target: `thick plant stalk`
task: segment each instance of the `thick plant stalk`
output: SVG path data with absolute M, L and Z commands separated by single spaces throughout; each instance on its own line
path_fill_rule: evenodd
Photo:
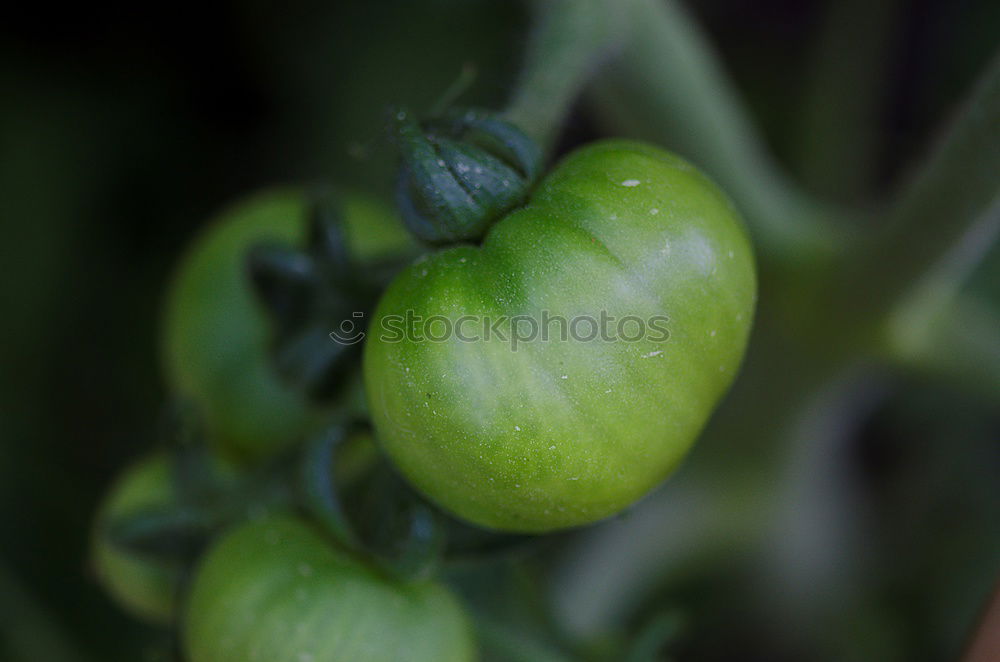
M 1000 402 L 1000 316 L 988 303 L 970 295 L 958 295 L 948 299 L 947 305 L 937 306 L 930 311 L 923 308 L 906 309 L 893 317 L 889 324 L 890 341 L 888 358 L 896 364 L 913 371 L 940 377 L 996 402 Z
M 478 614 L 475 620 L 477 634 L 482 645 L 501 659 L 511 662 L 570 662 L 571 658 L 560 651 L 554 649 L 548 643 L 530 638 L 523 633 L 492 621 L 487 617 Z
M 878 116 L 884 105 L 891 61 L 890 52 L 895 43 L 899 28 L 900 0 L 885 0 L 873 3 L 868 0 L 843 0 L 827 3 L 825 22 L 811 56 L 804 97 L 796 115 L 797 130 L 793 158 L 795 171 L 810 191 L 852 202 L 869 193 L 876 173 L 878 137 L 881 127 Z
M 841 283 L 841 311 L 850 306 L 852 316 L 876 322 L 905 299 L 970 230 L 997 222 L 1000 211 L 1000 61 L 997 56 L 923 164 L 897 197 L 885 226 L 845 270 Z M 856 292 L 864 290 L 865 296 L 857 297 Z
M 561 628 L 574 637 L 583 638 L 608 635 L 625 624 L 638 603 L 649 597 L 649 593 L 670 577 L 670 571 L 694 563 L 700 558 L 715 559 L 727 549 L 751 547 L 754 539 L 753 525 L 763 519 L 762 504 L 755 503 L 740 510 L 733 507 L 733 501 L 702 481 L 679 476 L 634 509 L 627 517 L 608 521 L 583 532 L 561 555 L 551 578 L 550 592 L 553 610 Z
M 634 0 L 535 0 L 531 4 L 534 15 L 522 72 L 505 113 L 505 118 L 515 124 L 537 141 L 543 152 L 547 154 L 556 138 L 569 111 L 591 76 L 596 66 L 623 37 L 628 7 Z
M 884 328 L 884 353 L 889 360 L 905 368 L 938 376 L 995 399 L 1000 395 L 1000 316 L 984 301 L 962 291 L 962 287 L 971 274 L 986 257 L 1000 235 L 1000 199 L 961 238 L 890 313 Z
M 788 180 L 767 152 L 738 99 L 738 95 L 718 65 L 712 49 L 697 26 L 676 2 L 636 0 L 631 11 L 629 40 L 616 58 L 601 69 L 588 95 L 602 122 L 614 133 L 649 140 L 673 149 L 703 168 L 725 188 L 745 214 L 762 258 L 805 266 L 835 250 L 844 230 L 829 222 L 833 212 L 817 204 Z

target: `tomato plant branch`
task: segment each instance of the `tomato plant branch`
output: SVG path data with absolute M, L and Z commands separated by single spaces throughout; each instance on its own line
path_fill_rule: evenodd
M 911 291 L 901 304 L 891 311 L 885 329 L 885 352 L 890 360 L 925 371 L 943 373 L 950 378 L 979 385 L 996 383 L 995 393 L 1000 393 L 999 373 L 983 374 L 984 367 L 996 366 L 1000 352 L 1000 321 L 986 306 L 969 295 L 962 295 L 961 288 L 971 274 L 987 255 L 1000 234 L 1000 200 L 960 240 Z
M 653 141 L 679 152 L 709 172 L 730 194 L 746 216 L 761 256 L 779 262 L 805 264 L 834 252 L 845 230 L 832 221 L 836 214 L 804 194 L 777 168 L 739 101 L 737 92 L 724 74 L 706 38 L 679 4 L 654 0 L 637 0 L 631 13 L 629 40 L 616 58 L 600 71 L 588 95 L 601 120 L 615 133 Z
M 817 38 L 817 43 L 811 55 L 804 97 L 795 118 L 797 126 L 794 159 L 797 171 L 808 188 L 821 194 L 852 200 L 867 192 L 875 175 L 877 134 L 881 128 L 877 118 L 889 70 L 889 53 L 898 31 L 900 2 L 896 0 L 873 3 L 868 0 L 845 0 L 828 4 L 824 26 Z
M 495 654 L 498 659 L 508 660 L 512 662 L 569 662 L 570 658 L 560 651 L 556 650 L 547 642 L 541 641 L 515 629 L 496 622 L 481 614 L 477 614 L 475 620 L 476 631 L 481 643 L 485 649 Z
M 897 195 L 886 224 L 845 267 L 840 299 L 851 308 L 853 316 L 875 322 L 913 293 L 914 283 L 920 283 L 967 234 L 978 226 L 995 224 L 1000 213 L 1000 96 L 1000 59 L 998 55 L 922 166 Z M 855 293 L 863 290 L 866 296 L 858 298 Z
M 994 400 L 1000 396 L 1000 316 L 984 301 L 970 295 L 959 295 L 950 299 L 947 306 L 935 306 L 931 312 L 923 308 L 903 311 L 890 321 L 888 357 L 897 364 L 921 373 L 942 377 L 956 384 Z
M 506 119 L 518 126 L 537 141 L 544 153 L 548 152 L 557 137 L 565 118 L 591 76 L 597 64 L 623 35 L 625 8 L 632 0 L 537 0 L 532 2 L 533 24 L 521 73 L 505 113 Z

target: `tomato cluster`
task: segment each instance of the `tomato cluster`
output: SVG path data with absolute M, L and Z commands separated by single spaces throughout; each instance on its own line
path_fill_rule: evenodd
M 422 495 L 458 520 L 489 530 L 540 533 L 594 522 L 624 510 L 667 476 L 679 464 L 739 369 L 753 316 L 756 286 L 750 245 L 732 203 L 703 174 L 676 156 L 643 144 L 619 141 L 598 142 L 570 154 L 527 194 L 531 160 L 501 163 L 493 151 L 461 151 L 447 137 L 418 147 L 449 153 L 420 172 L 432 181 L 439 166 L 472 176 L 495 163 L 501 174 L 522 166 L 518 195 L 503 193 L 503 179 L 490 179 L 489 205 L 472 196 L 448 224 L 436 228 L 428 215 L 407 221 L 440 243 L 452 236 L 483 241 L 436 247 L 398 273 L 378 299 L 364 343 L 363 366 L 343 368 L 352 387 L 320 398 L 284 377 L 273 361 L 282 330 L 312 310 L 350 314 L 336 288 L 414 252 L 414 240 L 382 204 L 354 195 L 339 195 L 336 228 L 315 225 L 308 196 L 300 189 L 264 192 L 231 208 L 206 228 L 180 263 L 167 297 L 163 339 L 164 368 L 171 393 L 192 410 L 200 444 L 228 478 L 192 500 L 198 473 L 167 454 L 153 456 L 130 471 L 110 493 L 99 517 L 92 550 L 97 574 L 122 605 L 152 622 L 178 624 L 191 662 L 263 660 L 423 660 L 445 662 L 475 659 L 476 647 L 466 612 L 442 582 L 394 575 L 356 537 L 337 494 L 337 480 L 377 491 L 382 483 L 364 478 L 381 454 Z M 355 423 L 367 412 L 379 453 L 361 452 L 340 466 L 302 451 L 316 432 Z M 309 241 L 340 262 L 328 270 L 281 252 L 276 279 L 253 281 L 247 257 L 263 244 L 302 248 Z M 159 552 L 155 513 L 187 513 L 162 519 L 178 530 L 193 523 L 200 547 L 186 558 Z M 299 453 L 311 458 L 307 499 L 284 482 Z M 458 128 L 496 129 L 501 137 L 519 136 L 470 114 Z M 455 175 L 439 207 L 476 184 Z M 308 270 L 314 307 L 302 306 L 296 279 Z M 132 519 L 130 535 L 106 536 L 118 521 Z M 473 213 L 480 208 L 502 216 L 489 224 Z M 292 282 L 288 301 L 278 296 L 282 279 Z M 453 332 L 431 335 L 433 319 Z M 459 333 L 468 321 L 485 336 Z

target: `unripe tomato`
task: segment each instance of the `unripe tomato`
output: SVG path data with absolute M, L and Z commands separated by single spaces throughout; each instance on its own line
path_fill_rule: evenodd
M 111 596 L 124 608 L 137 617 L 156 624 L 168 624 L 173 620 L 176 609 L 176 594 L 182 568 L 179 563 L 140 555 L 117 547 L 103 535 L 105 526 L 116 518 L 132 515 L 143 510 L 172 504 L 175 500 L 169 465 L 166 455 L 158 454 L 143 460 L 126 471 L 110 490 L 99 510 L 91 545 L 92 566 L 98 579 Z
M 638 143 L 610 140 L 590 145 L 568 156 L 538 187 L 526 205 L 495 223 L 481 245 L 443 249 L 399 274 L 379 303 L 365 347 L 365 384 L 375 428 L 386 452 L 415 486 L 452 513 L 483 526 L 515 531 L 543 531 L 585 524 L 618 512 L 663 480 L 682 459 L 736 374 L 747 342 L 757 292 L 751 247 L 737 213 L 726 195 L 695 168 L 672 154 Z M 502 322 L 488 329 L 483 320 Z
M 470 628 L 461 606 L 446 589 L 432 582 L 405 584 L 385 577 L 324 539 L 309 524 L 289 516 L 275 516 L 242 525 L 224 536 L 209 552 L 197 570 L 186 612 L 184 643 L 190 662 L 396 662 L 463 662 L 476 658 Z
M 308 208 L 305 194 L 293 188 L 259 193 L 224 212 L 198 236 L 180 264 L 168 292 L 164 324 L 163 349 L 164 366 L 169 386 L 179 395 L 194 401 L 201 413 L 211 442 L 234 457 L 253 460 L 269 456 L 322 423 L 328 412 L 308 402 L 305 397 L 280 379 L 267 356 L 272 326 L 251 288 L 246 261 L 252 246 L 263 243 L 281 243 L 300 248 L 305 242 Z M 360 262 L 386 258 L 413 250 L 411 241 L 389 209 L 374 200 L 357 195 L 341 195 L 341 216 L 350 253 Z

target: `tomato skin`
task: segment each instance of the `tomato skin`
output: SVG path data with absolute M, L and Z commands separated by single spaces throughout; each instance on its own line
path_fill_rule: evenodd
M 684 456 L 736 374 L 746 345 L 757 295 L 752 250 L 735 209 L 719 189 L 692 166 L 663 150 L 632 142 L 606 140 L 571 153 L 539 186 L 527 205 L 494 224 L 481 247 L 459 246 L 441 251 L 401 272 L 381 299 L 365 347 L 365 385 L 379 441 L 405 476 L 430 498 L 465 520 L 494 529 L 537 532 L 587 524 L 618 512 L 663 480 Z M 644 320 L 666 316 L 669 339 L 654 342 L 652 332 L 636 342 L 584 340 L 522 342 L 514 352 L 508 338 L 463 342 L 453 337 L 443 342 L 391 339 L 384 329 L 409 309 L 426 320 L 437 314 L 454 322 L 461 316 L 528 316 L 540 322 L 543 311 L 569 321 L 582 315 L 636 316 Z
M 187 609 L 183 637 L 190 662 L 245 662 L 252 659 L 273 662 L 392 662 L 400 659 L 415 662 L 465 662 L 476 658 L 469 624 L 459 604 L 447 590 L 433 582 L 402 584 L 379 575 L 373 569 L 334 547 L 307 523 L 290 516 L 275 516 L 242 525 L 224 536 L 207 554 L 196 573 Z
M 157 454 L 144 459 L 127 470 L 110 489 L 99 510 L 91 543 L 91 562 L 97 578 L 108 593 L 126 610 L 141 620 L 165 626 L 174 620 L 176 611 L 176 594 L 182 571 L 181 564 L 161 559 L 147 558 L 118 548 L 102 535 L 104 526 L 117 517 L 125 517 L 143 510 L 171 504 L 175 500 L 167 455 Z
M 200 234 L 182 260 L 169 289 L 165 309 L 162 354 L 168 386 L 177 394 L 196 403 L 212 444 L 234 459 L 254 461 L 273 455 L 323 423 L 331 412 L 314 404 L 281 380 L 271 365 L 267 352 L 272 330 L 266 312 L 251 290 L 246 261 L 250 248 L 260 243 L 279 243 L 302 247 L 307 233 L 307 199 L 301 190 L 290 188 L 262 192 L 227 209 Z M 412 242 L 390 211 L 379 202 L 354 194 L 345 194 L 340 197 L 348 249 L 361 262 L 413 251 Z

